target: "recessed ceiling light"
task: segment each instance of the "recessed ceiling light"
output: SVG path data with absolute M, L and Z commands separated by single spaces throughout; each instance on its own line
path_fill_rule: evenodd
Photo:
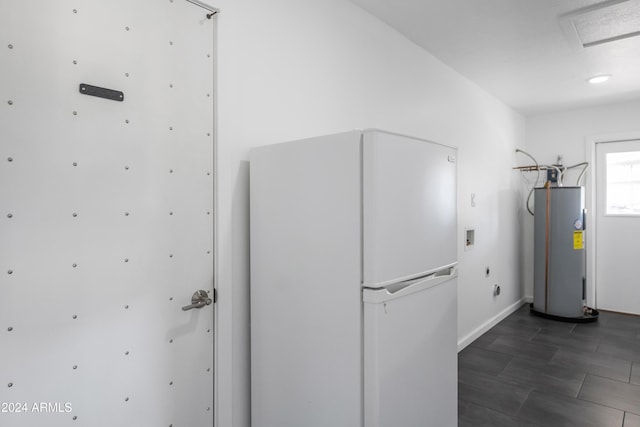
M 610 73 L 605 75 L 600 75 L 594 76 L 588 79 L 587 80 L 588 83 L 595 84 L 602 83 L 608 81 L 611 77 Z

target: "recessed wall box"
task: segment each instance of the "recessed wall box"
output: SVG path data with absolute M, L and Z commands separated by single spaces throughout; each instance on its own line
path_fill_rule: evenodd
M 465 251 L 471 250 L 473 247 L 475 243 L 475 230 L 472 228 L 465 228 Z

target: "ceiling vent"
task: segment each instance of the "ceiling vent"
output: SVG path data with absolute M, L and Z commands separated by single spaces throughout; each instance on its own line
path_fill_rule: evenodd
M 568 36 L 582 48 L 586 48 L 640 35 L 640 0 L 609 0 L 577 11 L 560 16 L 560 20 Z

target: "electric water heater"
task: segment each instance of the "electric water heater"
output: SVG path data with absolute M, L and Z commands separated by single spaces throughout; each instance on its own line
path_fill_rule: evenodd
M 534 290 L 532 312 L 559 320 L 584 321 L 597 319 L 597 311 L 586 309 L 586 303 L 585 209 L 584 194 L 584 187 L 560 187 L 547 186 L 535 189 L 534 234 Z

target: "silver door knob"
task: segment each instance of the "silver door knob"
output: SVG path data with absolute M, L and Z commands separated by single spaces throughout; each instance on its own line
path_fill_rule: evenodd
M 190 310 L 196 308 L 201 308 L 212 303 L 212 299 L 209 297 L 207 292 L 203 290 L 197 290 L 193 295 L 191 301 L 191 305 L 183 306 L 182 309 L 184 311 Z

